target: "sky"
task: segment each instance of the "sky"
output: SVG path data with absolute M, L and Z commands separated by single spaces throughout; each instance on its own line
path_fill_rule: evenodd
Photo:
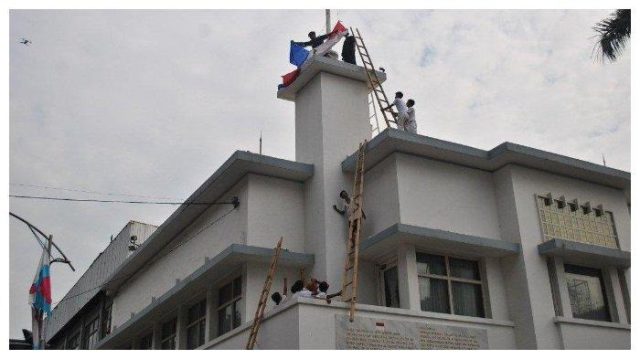
M 294 160 L 294 103 L 275 98 L 280 76 L 295 69 L 288 62 L 289 40 L 304 41 L 309 30 L 324 31 L 324 10 L 201 11 L 105 10 L 11 10 L 10 15 L 10 128 L 9 139 L 10 193 L 62 197 L 143 200 L 187 199 L 236 149 L 257 152 L 259 133 L 263 134 L 263 154 Z M 600 164 L 604 153 L 608 166 L 628 171 L 630 167 L 630 48 L 614 63 L 601 63 L 592 57 L 595 38 L 592 26 L 613 10 L 414 10 L 408 11 L 336 10 L 332 18 L 360 29 L 375 66 L 385 67 L 388 79 L 383 86 L 389 96 L 399 89 L 416 102 L 417 133 L 486 150 L 508 141 Z M 59 300 L 129 220 L 160 225 L 177 206 L 62 202 L 10 199 L 9 209 L 51 235 L 77 268 L 76 273 L 60 263 L 52 266 L 53 303 Z M 42 251 L 25 225 L 10 219 L 10 337 L 21 337 L 21 328 L 31 328 L 27 294 Z M 33 41 L 28 47 L 18 42 L 23 37 Z

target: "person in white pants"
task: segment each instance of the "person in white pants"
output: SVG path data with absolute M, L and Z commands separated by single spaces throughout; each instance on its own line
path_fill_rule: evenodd
M 417 133 L 417 124 L 415 118 L 415 110 L 413 106 L 414 106 L 415 102 L 412 98 L 407 101 L 407 106 L 408 108 L 406 114 L 407 116 L 403 126 L 405 131 L 412 133 Z

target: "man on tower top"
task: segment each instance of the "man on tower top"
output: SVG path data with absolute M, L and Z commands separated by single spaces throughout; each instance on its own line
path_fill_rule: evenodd
M 397 111 L 396 122 L 398 129 L 404 130 L 405 122 L 407 118 L 407 113 L 408 109 L 403 99 L 403 93 L 399 91 L 395 93 L 395 98 L 392 104 L 387 107 L 382 109 L 382 111 L 386 111 L 391 110 L 391 107 L 395 106 Z
M 415 118 L 415 110 L 413 106 L 414 106 L 415 102 L 412 98 L 407 101 L 407 116 L 406 120 L 404 124 L 404 130 L 411 133 L 417 133 L 417 124 Z
M 320 45 L 332 34 L 330 33 L 324 35 L 318 36 L 317 37 L 315 31 L 310 31 L 312 32 L 309 32 L 308 36 L 310 40 L 306 42 L 298 42 L 292 41 L 292 43 L 297 45 L 307 47 L 305 46 L 310 46 L 314 49 Z

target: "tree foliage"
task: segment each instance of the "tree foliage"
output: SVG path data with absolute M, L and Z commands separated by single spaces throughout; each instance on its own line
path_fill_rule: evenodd
M 597 33 L 598 41 L 595 46 L 596 56 L 604 61 L 606 59 L 612 62 L 616 60 L 622 53 L 630 37 L 631 31 L 631 9 L 618 9 L 607 18 L 596 24 L 593 28 Z

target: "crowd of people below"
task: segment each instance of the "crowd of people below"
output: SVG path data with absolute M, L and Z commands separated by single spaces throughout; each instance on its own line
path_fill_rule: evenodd
M 341 295 L 341 291 L 332 294 L 328 294 L 329 284 L 325 281 L 319 281 L 312 277 L 311 280 L 305 285 L 302 280 L 298 280 L 291 286 L 290 290 L 292 296 L 296 294 L 300 297 L 323 299 L 329 304 L 331 303 L 331 298 Z M 274 292 L 271 296 L 272 301 L 274 302 L 276 306 L 284 303 L 288 299 L 287 294 L 286 278 L 285 280 L 285 284 L 282 295 L 280 292 Z

